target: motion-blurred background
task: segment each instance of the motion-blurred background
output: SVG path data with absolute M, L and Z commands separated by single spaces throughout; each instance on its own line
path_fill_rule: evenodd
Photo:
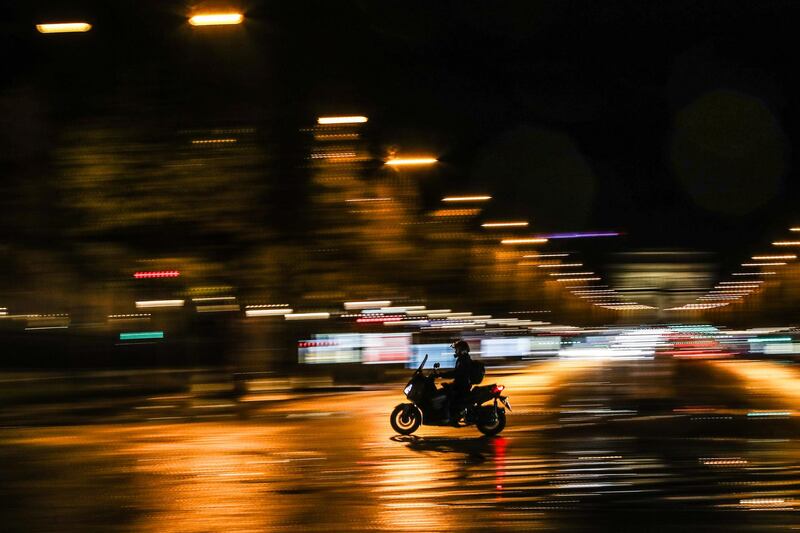
M 0 332 L 3 366 L 52 368 L 215 364 L 251 370 L 292 367 L 303 359 L 297 342 L 336 333 L 413 334 L 411 344 L 447 342 L 457 336 L 553 336 L 547 327 L 686 322 L 746 327 L 792 323 L 799 295 L 792 233 L 798 187 L 792 160 L 797 119 L 793 2 L 770 1 L 738 5 L 716 2 L 519 3 L 468 7 L 448 3 L 300 2 L 8 2 L 0 33 L 5 54 L 0 97 Z

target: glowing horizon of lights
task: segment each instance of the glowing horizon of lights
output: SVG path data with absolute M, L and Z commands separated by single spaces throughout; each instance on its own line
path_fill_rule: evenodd
M 354 116 L 334 116 L 318 117 L 317 123 L 321 125 L 348 124 L 353 124 L 366 123 L 369 119 L 365 116 L 356 115 Z
M 527 227 L 530 223 L 526 221 L 519 221 L 517 222 L 489 222 L 481 224 L 482 227 L 487 228 L 494 228 L 517 227 Z
M 213 14 L 196 15 L 189 18 L 189 24 L 193 26 L 233 25 L 239 24 L 243 22 L 244 16 L 240 13 L 217 13 Z
M 406 166 L 427 165 L 431 165 L 437 163 L 439 159 L 432 157 L 413 157 L 403 158 L 399 157 L 397 158 L 391 158 L 385 161 L 384 165 L 391 166 Z
M 751 293 L 758 287 L 752 287 L 748 286 L 744 287 L 738 286 L 734 286 L 730 288 L 724 287 L 720 287 L 715 289 L 708 292 L 708 294 L 734 294 L 732 293 L 747 294 Z
M 36 28 L 39 33 L 47 34 L 56 33 L 83 33 L 87 32 L 93 28 L 91 24 L 83 22 L 72 22 L 68 23 L 51 23 L 37 24 Z
M 176 270 L 167 270 L 163 271 L 141 271 L 133 273 L 133 277 L 137 279 L 162 278 L 174 278 L 180 276 L 180 272 Z
M 725 301 L 717 306 L 721 306 L 741 301 L 747 296 L 757 293 L 763 286 L 764 280 L 750 280 L 738 281 L 722 281 L 717 283 L 715 287 L 695 299 L 700 302 L 706 302 L 710 300 Z M 786 261 L 798 259 L 796 254 L 757 254 L 751 256 L 751 262 L 742 262 L 741 267 L 779 267 L 787 265 Z M 773 276 L 777 275 L 778 271 L 748 271 L 744 272 L 732 272 L 730 276 L 745 277 L 754 277 Z M 688 304 L 681 307 L 671 308 L 666 310 L 693 310 L 714 308 L 707 306 L 715 304 L 701 303 L 699 304 Z M 800 246 L 800 241 L 788 240 L 772 241 L 773 246 L 783 247 L 792 246 Z M 789 231 L 800 232 L 800 227 L 790 227 Z
M 685 310 L 689 311 L 694 310 L 704 310 L 717 308 L 722 307 L 729 305 L 729 302 L 723 302 L 719 303 L 711 303 L 689 304 L 684 304 L 683 306 L 664 309 L 670 311 L 680 311 Z
M 505 245 L 522 244 L 540 244 L 547 243 L 549 239 L 543 238 L 518 238 L 514 239 L 505 239 L 501 240 L 501 244 Z
M 741 290 L 718 290 L 710 291 L 705 295 L 697 297 L 702 298 L 706 296 L 744 296 L 753 293 L 754 289 L 743 289 Z

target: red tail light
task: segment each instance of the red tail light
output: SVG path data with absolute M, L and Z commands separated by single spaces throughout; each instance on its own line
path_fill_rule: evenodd
M 502 385 L 494 385 L 491 390 L 492 395 L 493 394 L 497 394 L 501 393 L 504 389 L 505 387 Z

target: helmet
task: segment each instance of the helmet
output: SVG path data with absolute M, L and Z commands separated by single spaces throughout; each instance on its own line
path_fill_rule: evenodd
M 454 357 L 458 357 L 462 355 L 468 355 L 470 350 L 469 344 L 465 340 L 459 339 L 453 343 L 452 347 L 454 350 Z

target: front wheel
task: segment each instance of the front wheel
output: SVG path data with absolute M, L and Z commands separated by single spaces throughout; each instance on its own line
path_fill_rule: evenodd
M 404 435 L 409 435 L 418 429 L 421 424 L 421 414 L 418 408 L 409 404 L 400 404 L 392 412 L 390 418 L 390 422 L 393 429 L 398 433 Z
M 493 420 L 488 421 L 480 420 L 476 423 L 478 430 L 485 435 L 492 436 L 499 434 L 504 428 L 506 424 L 506 415 L 504 411 L 498 410 L 496 418 Z

